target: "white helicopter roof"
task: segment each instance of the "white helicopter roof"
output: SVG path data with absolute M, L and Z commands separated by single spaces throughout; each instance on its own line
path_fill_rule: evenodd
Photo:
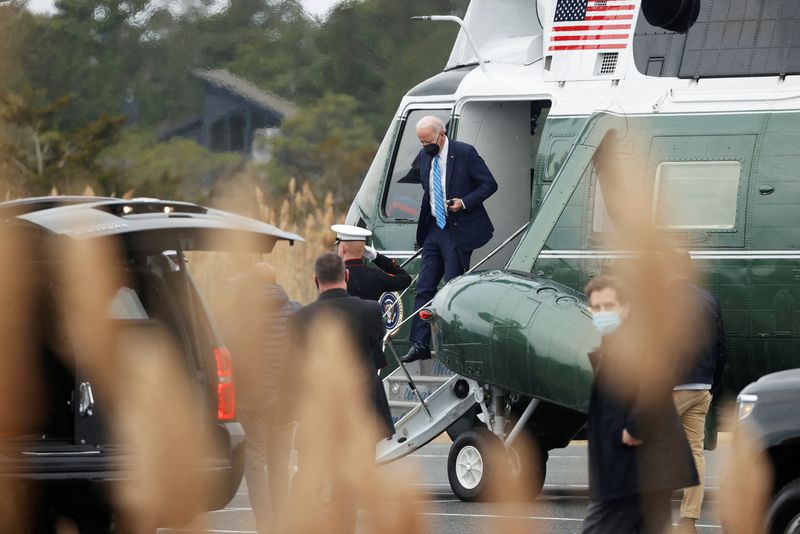
M 461 71 L 451 90 L 408 95 L 401 106 L 440 105 L 444 102 L 454 102 L 456 115 L 465 103 L 472 100 L 490 100 L 540 99 L 552 101 L 551 116 L 586 116 L 598 110 L 622 114 L 717 113 L 795 110 L 800 108 L 800 74 L 784 76 L 746 73 L 727 77 L 702 77 L 652 76 L 639 71 L 635 63 L 634 50 L 635 27 L 640 16 L 642 0 L 471 0 L 464 22 L 486 64 L 468 71 Z M 459 72 L 454 66 L 476 64 L 476 57 L 462 28 L 453 48 L 445 73 L 455 75 Z M 782 50 L 777 44 L 776 54 Z

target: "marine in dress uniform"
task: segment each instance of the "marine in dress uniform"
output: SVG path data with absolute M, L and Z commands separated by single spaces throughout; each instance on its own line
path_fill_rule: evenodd
M 366 300 L 378 301 L 383 293 L 389 292 L 402 291 L 409 287 L 412 282 L 411 276 L 393 260 L 379 253 L 373 248 L 366 245 L 366 239 L 372 235 L 371 231 L 359 227 L 347 225 L 334 225 L 330 228 L 337 234 L 339 256 L 344 260 L 348 273 L 347 290 L 350 295 L 359 297 Z M 365 259 L 374 263 L 376 267 L 371 267 L 365 263 Z

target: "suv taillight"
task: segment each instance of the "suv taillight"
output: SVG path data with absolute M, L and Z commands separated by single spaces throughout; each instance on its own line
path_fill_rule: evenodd
M 228 349 L 224 347 L 216 347 L 214 351 L 217 373 L 217 418 L 221 421 L 231 421 L 235 420 L 236 413 L 235 390 L 232 373 L 232 364 L 231 355 Z

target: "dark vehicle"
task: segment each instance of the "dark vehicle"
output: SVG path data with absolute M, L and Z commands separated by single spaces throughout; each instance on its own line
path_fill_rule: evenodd
M 110 408 L 102 402 L 103 379 L 90 371 L 85 355 L 57 325 L 57 309 L 65 271 L 69 269 L 57 251 L 71 240 L 104 240 L 120 253 L 113 260 L 124 276 L 107 309 L 107 316 L 121 335 L 166 335 L 175 347 L 180 371 L 191 386 L 194 412 L 186 417 L 198 417 L 205 436 L 197 436 L 215 444 L 213 456 L 205 457 L 198 468 L 212 490 L 202 505 L 207 511 L 222 508 L 232 499 L 242 479 L 244 454 L 244 434 L 235 414 L 235 385 L 232 380 L 231 359 L 209 311 L 188 270 L 183 251 L 232 248 L 235 243 L 248 243 L 250 252 L 268 253 L 278 240 L 303 241 L 298 236 L 254 220 L 188 203 L 143 199 L 131 200 L 77 197 L 48 197 L 0 203 L 0 231 L 16 232 L 17 240 L 31 249 L 24 259 L 26 272 L 31 273 L 37 324 L 33 354 L 42 384 L 23 404 L 37 403 L 44 408 L 34 425 L 24 422 L 12 428 L 0 428 L 0 480 L 35 488 L 34 515 L 41 524 L 31 526 L 31 531 L 50 530 L 53 516 L 67 516 L 75 520 L 82 532 L 109 532 L 114 522 L 110 500 L 114 482 L 137 476 L 129 471 L 130 446 L 114 436 L 109 423 Z M 159 443 L 158 447 L 171 447 L 171 443 Z
M 766 532 L 770 534 L 800 534 L 800 460 L 800 413 L 797 408 L 800 404 L 800 369 L 793 369 L 766 375 L 745 387 L 737 398 L 737 411 L 740 424 L 745 426 L 763 449 L 773 469 L 772 499 L 767 516 Z

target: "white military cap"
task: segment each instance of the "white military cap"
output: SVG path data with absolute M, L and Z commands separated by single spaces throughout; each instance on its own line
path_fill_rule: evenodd
M 372 235 L 372 231 L 360 227 L 349 225 L 339 224 L 331 225 L 331 230 L 337 234 L 337 240 L 342 241 L 366 241 L 366 239 Z

